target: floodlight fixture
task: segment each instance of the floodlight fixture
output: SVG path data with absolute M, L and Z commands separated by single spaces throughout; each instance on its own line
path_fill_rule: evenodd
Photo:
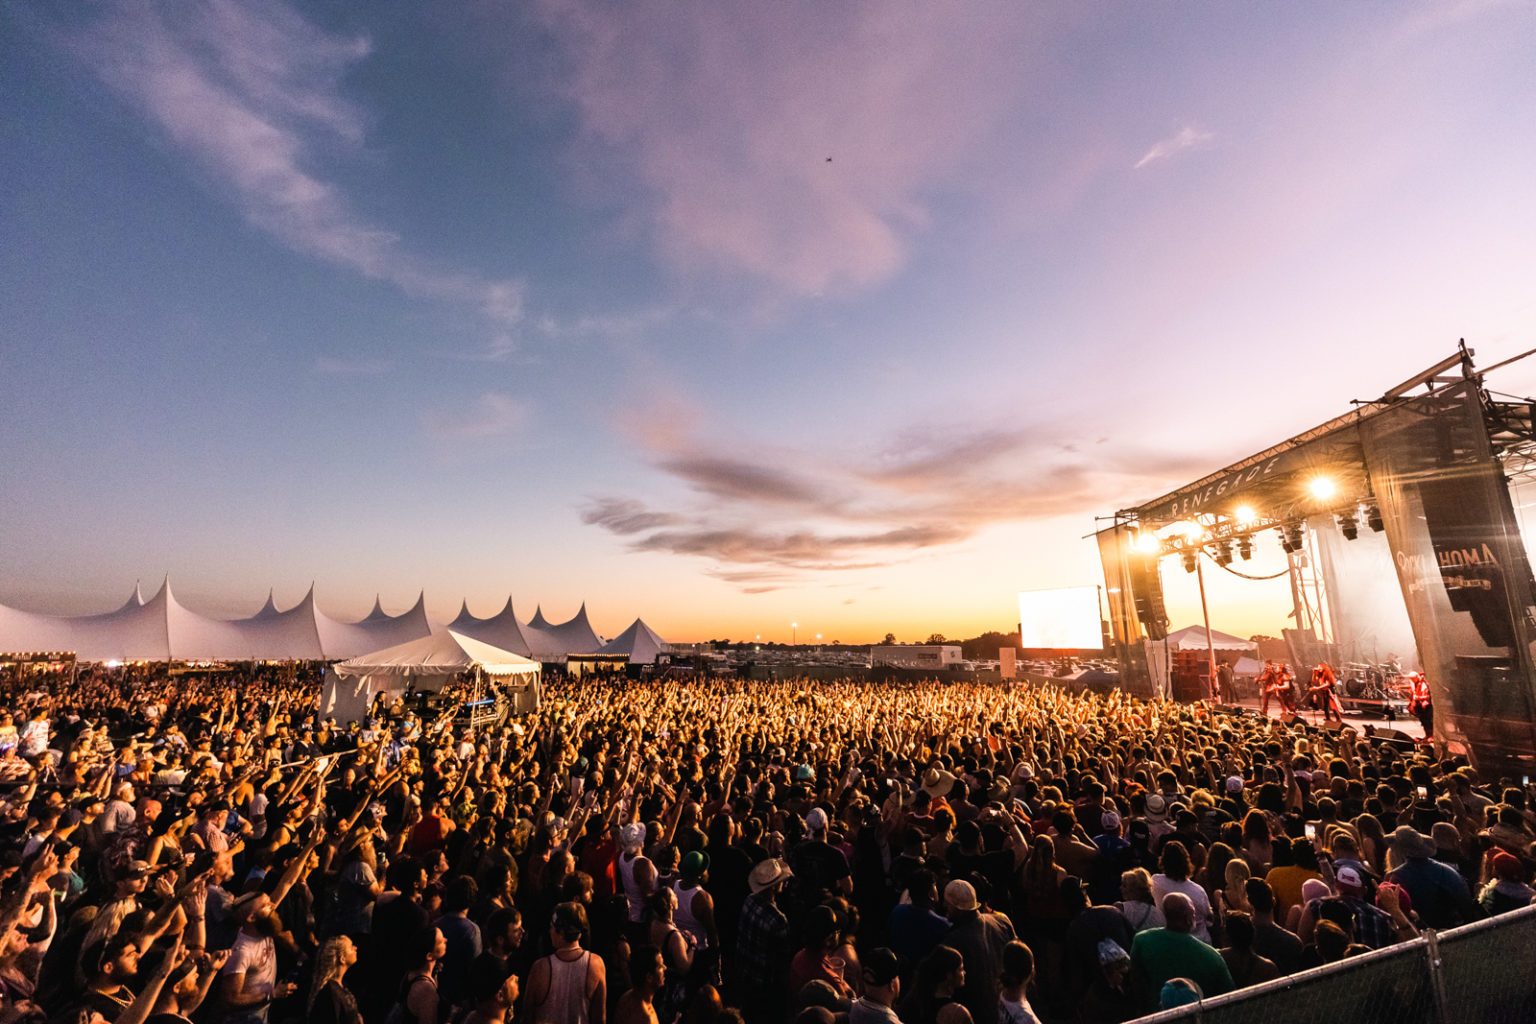
M 1184 568 L 1187 573 L 1194 573 L 1197 568 L 1197 552 L 1193 549 L 1187 549 L 1183 552 L 1182 559 Z
M 1369 528 L 1374 532 L 1382 532 L 1384 529 L 1384 522 L 1381 511 L 1378 506 L 1373 504 L 1367 510 L 1366 516 Z
M 1318 499 L 1327 499 L 1333 496 L 1336 491 L 1336 485 L 1329 477 L 1319 476 L 1312 479 L 1308 486 L 1310 493 Z
M 1339 515 L 1338 524 L 1341 532 L 1345 539 L 1352 541 L 1358 538 L 1358 523 L 1355 511 L 1349 511 Z
M 1252 555 L 1252 538 L 1246 535 L 1239 538 L 1237 542 L 1237 551 L 1242 560 L 1246 561 L 1251 559 Z
M 1234 517 L 1239 524 L 1245 526 L 1249 526 L 1255 523 L 1258 518 L 1256 511 L 1250 505 L 1242 505 L 1237 508 L 1234 513 Z

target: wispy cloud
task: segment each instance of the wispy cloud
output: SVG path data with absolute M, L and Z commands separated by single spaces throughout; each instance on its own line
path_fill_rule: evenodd
M 608 499 L 594 499 L 581 513 L 582 521 L 589 525 L 598 525 L 618 535 L 625 536 L 674 525 L 680 521 L 680 517 L 667 513 L 650 512 L 641 502 L 631 499 Z
M 1173 135 L 1156 142 L 1133 166 L 1136 170 L 1171 157 L 1181 152 L 1207 144 L 1215 138 L 1214 133 L 1187 124 Z
M 71 40 L 78 56 L 189 159 L 211 188 L 231 201 L 248 222 L 295 251 L 388 283 L 410 296 L 459 304 L 500 325 L 515 324 L 523 318 L 523 288 L 519 281 L 493 280 L 436 267 L 410 253 L 395 233 L 363 218 L 323 168 L 361 147 L 367 128 L 367 115 L 342 94 L 342 77 L 371 51 L 367 38 L 329 34 L 278 2 L 219 0 L 196 4 L 123 1 L 104 5 L 106 13 Z
M 319 356 L 315 362 L 315 373 L 324 376 L 347 377 L 375 377 L 389 374 L 395 366 L 392 359 L 354 359 L 326 356 Z
M 439 440 L 464 441 L 480 440 L 507 436 L 516 433 L 525 425 L 530 415 L 530 409 L 526 404 L 504 394 L 487 393 L 468 405 L 450 410 L 435 410 L 422 414 L 423 427 L 428 435 Z
M 897 436 L 869 451 L 850 450 L 830 461 L 823 455 L 752 444 L 739 438 L 702 440 L 705 430 L 634 434 L 664 478 L 683 485 L 689 498 L 659 507 L 632 497 L 607 496 L 591 500 L 581 513 L 583 521 L 627 539 L 631 550 L 675 554 L 707 560 L 706 574 L 754 593 L 899 563 L 964 542 L 994 524 L 1083 513 L 1128 492 L 1153 491 L 1190 468 L 1128 452 L 1083 454 L 1050 429 L 935 429 L 921 437 Z

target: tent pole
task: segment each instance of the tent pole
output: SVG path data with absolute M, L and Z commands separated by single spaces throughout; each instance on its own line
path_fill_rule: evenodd
M 1196 563 L 1204 626 L 1207 641 L 1209 678 L 1208 685 L 1214 691 L 1216 676 L 1216 662 L 1213 639 L 1209 618 L 1205 587 L 1203 575 L 1203 559 L 1197 554 Z

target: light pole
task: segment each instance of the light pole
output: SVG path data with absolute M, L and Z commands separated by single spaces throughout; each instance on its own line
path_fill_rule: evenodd
M 798 622 L 792 622 L 792 646 L 797 646 L 797 634 Z

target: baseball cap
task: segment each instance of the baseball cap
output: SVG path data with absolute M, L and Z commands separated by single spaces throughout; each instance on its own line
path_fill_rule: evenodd
M 1363 881 L 1357 869 L 1351 866 L 1346 865 L 1339 868 L 1335 876 L 1337 884 L 1341 887 L 1346 887 L 1359 890 L 1364 888 Z
M 976 909 L 978 905 L 974 887 L 969 883 L 963 880 L 956 879 L 949 882 L 946 886 L 944 892 L 945 903 L 953 910 L 967 911 Z
M 1101 826 L 1104 832 L 1108 833 L 1121 827 L 1122 821 L 1120 815 L 1116 812 L 1110 811 L 1104 813 L 1101 817 Z
M 820 807 L 814 807 L 807 815 L 806 820 L 807 828 L 813 832 L 819 832 L 825 830 L 828 825 L 828 820 L 826 812 Z

